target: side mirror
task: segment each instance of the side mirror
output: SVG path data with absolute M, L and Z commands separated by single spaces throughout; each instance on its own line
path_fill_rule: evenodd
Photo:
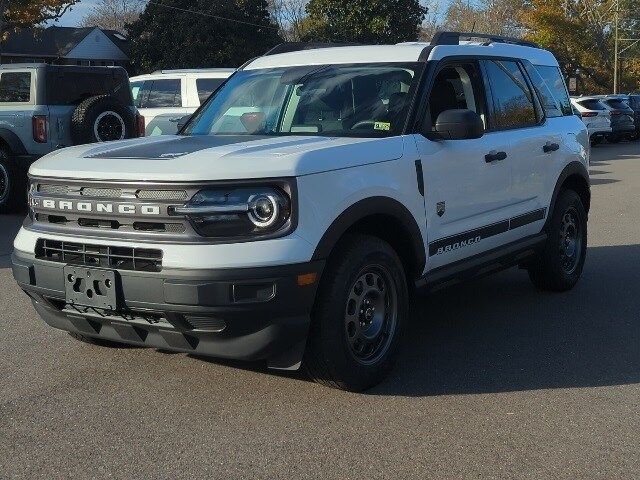
M 438 116 L 435 126 L 435 130 L 442 139 L 451 140 L 478 139 L 482 137 L 485 131 L 483 119 L 475 112 L 467 109 L 454 109 L 444 111 Z
M 182 117 L 177 120 L 177 131 L 179 132 L 186 124 L 191 117 L 191 115 L 187 115 Z

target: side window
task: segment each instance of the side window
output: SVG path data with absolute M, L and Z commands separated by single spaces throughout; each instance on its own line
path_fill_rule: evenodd
M 485 64 L 493 99 L 494 108 L 493 121 L 495 129 L 505 129 L 522 128 L 536 125 L 538 122 L 532 93 L 522 72 L 515 61 L 487 60 Z
M 31 72 L 8 72 L 0 74 L 0 102 L 5 103 L 25 103 L 30 102 L 31 78 Z
M 557 93 L 551 87 L 534 66 L 529 62 L 525 60 L 524 64 L 527 72 L 540 101 L 546 117 L 549 118 L 554 118 L 566 115 L 566 106 L 563 106 L 557 97 Z M 565 94 L 567 102 L 569 97 Z M 563 82 L 562 77 L 559 81 Z M 564 82 L 562 85 L 564 90 Z
M 572 110 L 569 95 L 563 77 L 559 68 L 551 66 L 534 66 L 535 70 L 545 82 L 545 86 L 550 90 L 559 106 L 563 115 L 572 115 Z
M 157 108 L 178 107 L 182 107 L 181 90 L 181 86 L 180 79 L 163 79 L 150 82 L 148 96 L 141 101 L 141 108 Z M 145 89 L 147 86 L 145 83 Z
M 446 66 L 438 72 L 429 96 L 429 112 L 432 128 L 435 128 L 435 124 L 438 117 L 443 111 L 454 109 L 467 109 L 477 112 L 485 121 L 485 110 L 484 91 L 480 73 L 476 64 L 468 64 L 452 65 Z
M 196 86 L 200 103 L 204 103 L 209 96 L 226 80 L 222 78 L 197 78 L 196 81 Z
M 134 82 L 131 82 L 130 85 L 134 104 L 136 107 L 140 107 L 140 104 L 142 97 L 144 82 L 142 81 L 138 81 Z

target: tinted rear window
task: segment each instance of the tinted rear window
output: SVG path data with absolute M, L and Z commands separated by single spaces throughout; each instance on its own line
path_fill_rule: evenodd
M 0 102 L 5 103 L 25 103 L 30 102 L 31 72 L 8 72 L 0 74 Z
M 544 81 L 544 87 L 551 92 L 563 115 L 573 115 L 570 99 L 563 77 L 559 68 L 551 66 L 536 66 L 535 68 Z M 548 110 L 546 106 L 544 110 Z
M 496 129 L 505 129 L 520 128 L 535 125 L 537 121 L 533 97 L 532 93 L 517 63 L 512 61 L 490 60 L 485 63 L 494 102 L 494 109 L 493 118 Z
M 55 105 L 76 105 L 88 98 L 101 95 L 112 95 L 125 105 L 131 105 L 132 101 L 128 78 L 125 72 L 116 70 L 110 71 L 106 69 L 93 71 L 88 70 L 82 71 L 72 71 L 61 68 L 56 70 L 52 69 L 48 74 L 48 104 Z
M 589 110 L 600 111 L 606 110 L 606 108 L 602 105 L 600 101 L 595 99 L 591 99 L 589 100 L 581 100 L 577 102 L 580 105 Z
M 617 99 L 610 99 L 605 102 L 611 107 L 617 109 L 625 110 L 630 108 L 628 104 L 627 105 L 624 101 Z
M 147 80 L 139 89 L 137 94 L 136 105 L 140 108 L 163 108 L 182 107 L 181 90 L 181 83 L 180 79 L 162 79 L 160 80 Z
M 196 80 L 196 85 L 200 102 L 201 104 L 226 80 L 221 78 L 200 78 Z

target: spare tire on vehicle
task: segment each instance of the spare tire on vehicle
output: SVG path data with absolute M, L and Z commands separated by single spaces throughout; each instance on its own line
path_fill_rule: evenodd
M 76 107 L 71 120 L 71 133 L 74 144 L 82 144 L 126 139 L 135 137 L 135 120 L 133 112 L 126 106 L 110 95 L 93 96 L 86 99 Z

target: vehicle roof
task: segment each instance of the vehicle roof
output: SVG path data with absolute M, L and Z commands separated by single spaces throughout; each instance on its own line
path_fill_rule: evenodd
M 411 63 L 427 60 L 439 60 L 451 56 L 484 56 L 507 57 L 527 59 L 535 65 L 548 66 L 558 66 L 558 62 L 550 52 L 540 48 L 496 42 L 462 42 L 458 45 L 436 45 L 431 48 L 430 42 L 411 42 L 394 45 L 343 46 L 319 48 L 311 50 L 301 50 L 258 57 L 244 66 L 244 70 L 251 70 L 282 67 L 312 65 L 378 63 Z
M 227 78 L 236 71 L 232 68 L 217 68 L 215 69 L 187 69 L 165 70 L 157 71 L 152 73 L 139 75 L 131 78 L 130 81 L 156 79 L 166 77 L 182 77 L 205 78 Z

